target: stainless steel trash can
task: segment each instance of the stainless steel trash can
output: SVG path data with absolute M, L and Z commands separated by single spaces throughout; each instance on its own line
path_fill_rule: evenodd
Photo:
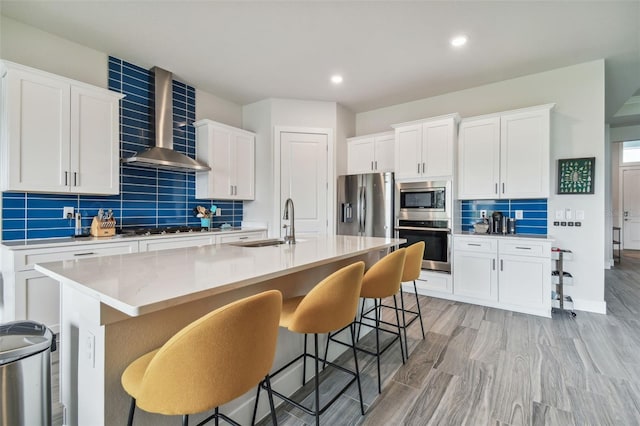
M 34 322 L 28 321 L 18 321 L 0 325 L 0 426 L 33 425 L 51 425 L 51 389 L 50 352 L 54 343 L 53 334 L 45 325 Z

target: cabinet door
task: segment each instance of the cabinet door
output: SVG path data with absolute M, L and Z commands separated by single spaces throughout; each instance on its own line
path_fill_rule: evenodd
M 6 91 L 6 122 L 2 124 L 8 129 L 5 148 L 6 158 L 4 165 L 7 169 L 3 172 L 6 179 L 2 187 L 8 190 L 54 192 L 68 192 L 69 148 L 70 87 L 67 82 L 17 69 L 9 69 L 3 85 Z
M 396 129 L 395 164 L 395 179 L 420 177 L 422 174 L 422 156 L 421 152 L 422 132 L 422 124 L 401 127 Z
M 245 200 L 253 200 L 255 197 L 255 141 L 254 137 L 246 134 L 237 134 L 233 136 L 234 141 L 233 146 L 233 160 L 235 164 L 234 170 L 235 174 L 232 180 L 234 199 Z
M 530 310 L 550 309 L 551 291 L 550 276 L 550 260 L 546 258 L 506 255 L 500 255 L 499 278 L 499 299 L 500 303 L 508 304 L 523 307 Z
M 454 294 L 473 298 L 481 300 L 494 301 L 498 301 L 497 286 L 496 255 L 493 253 L 482 253 L 474 252 L 456 251 L 454 254 L 454 262 L 453 266 L 454 274 Z
M 71 192 L 78 193 L 101 194 L 119 194 L 119 105 L 118 98 L 108 94 L 84 88 L 71 86 L 71 132 L 70 136 L 71 150 L 71 157 L 69 175 L 69 183 Z
M 360 139 L 348 142 L 348 159 L 347 174 L 353 174 L 370 173 L 374 172 L 374 163 L 375 159 L 374 154 L 374 138 Z
M 210 166 L 211 170 L 206 172 L 196 172 L 196 198 L 213 199 L 213 198 L 224 199 L 230 199 L 233 192 L 231 176 L 232 155 L 231 148 L 231 133 L 229 130 L 210 125 L 203 125 L 197 129 L 197 159 L 204 161 Z
M 374 166 L 375 172 L 394 172 L 395 163 L 394 159 L 395 147 L 395 136 L 393 133 L 392 135 L 376 137 L 374 143 L 374 151 L 375 155 L 374 160 Z
M 489 199 L 498 198 L 498 188 L 500 168 L 500 117 L 474 120 L 461 123 L 459 131 L 458 176 L 459 180 L 458 199 Z
M 60 288 L 58 282 L 36 271 L 32 271 L 20 272 L 16 273 L 16 305 L 15 320 L 30 320 L 42 323 L 49 327 L 55 333 L 60 332 Z
M 502 115 L 501 121 L 501 198 L 547 198 L 549 194 L 549 144 L 550 140 L 549 119 L 550 113 L 548 108 L 541 110 Z
M 430 178 L 441 177 L 451 177 L 453 173 L 454 159 L 454 138 L 455 132 L 453 119 L 446 119 L 423 124 L 422 155 L 422 160 L 425 165 L 423 175 Z

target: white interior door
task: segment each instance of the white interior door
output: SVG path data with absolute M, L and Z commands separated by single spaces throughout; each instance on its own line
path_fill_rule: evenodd
M 294 202 L 295 212 L 295 224 L 296 234 L 327 234 L 328 183 L 327 179 L 328 161 L 328 153 L 327 148 L 328 138 L 327 134 L 317 134 L 286 132 L 280 132 L 281 154 L 280 207 L 282 209 L 287 198 L 291 198 Z M 280 223 L 281 235 L 284 235 L 282 225 L 289 222 L 283 220 L 281 215 Z
M 640 188 L 640 170 L 623 170 L 623 248 L 626 249 L 640 250 L 640 191 L 637 190 Z

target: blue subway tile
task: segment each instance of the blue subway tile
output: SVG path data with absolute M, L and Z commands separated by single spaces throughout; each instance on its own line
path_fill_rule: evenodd
M 73 229 L 28 229 L 27 232 L 27 239 L 32 239 L 64 237 L 72 236 L 74 231 Z

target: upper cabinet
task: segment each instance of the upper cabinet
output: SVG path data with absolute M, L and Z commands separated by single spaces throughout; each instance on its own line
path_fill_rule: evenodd
M 377 134 L 364 136 L 355 137 L 347 139 L 348 153 L 348 165 L 347 170 L 348 174 L 354 174 L 384 172 L 394 172 L 394 148 L 395 136 L 394 132 L 386 132 Z
M 90 194 L 119 194 L 119 100 L 124 96 L 107 90 L 6 61 L 1 64 L 6 72 L 2 84 L 2 189 L 8 191 Z
M 444 116 L 394 125 L 396 142 L 395 149 L 395 179 L 427 178 L 432 179 L 439 178 L 452 179 L 454 172 L 454 165 L 458 115 L 452 114 Z
M 255 133 L 236 128 L 210 120 L 205 119 L 194 123 L 196 130 L 196 155 L 197 159 L 206 163 L 212 168 L 209 172 L 196 172 L 196 198 L 209 199 L 244 200 L 253 200 L 255 196 Z
M 550 112 L 554 105 L 550 104 L 529 108 L 462 120 L 459 131 L 458 171 L 458 199 L 535 198 L 545 198 L 549 197 L 550 129 Z

